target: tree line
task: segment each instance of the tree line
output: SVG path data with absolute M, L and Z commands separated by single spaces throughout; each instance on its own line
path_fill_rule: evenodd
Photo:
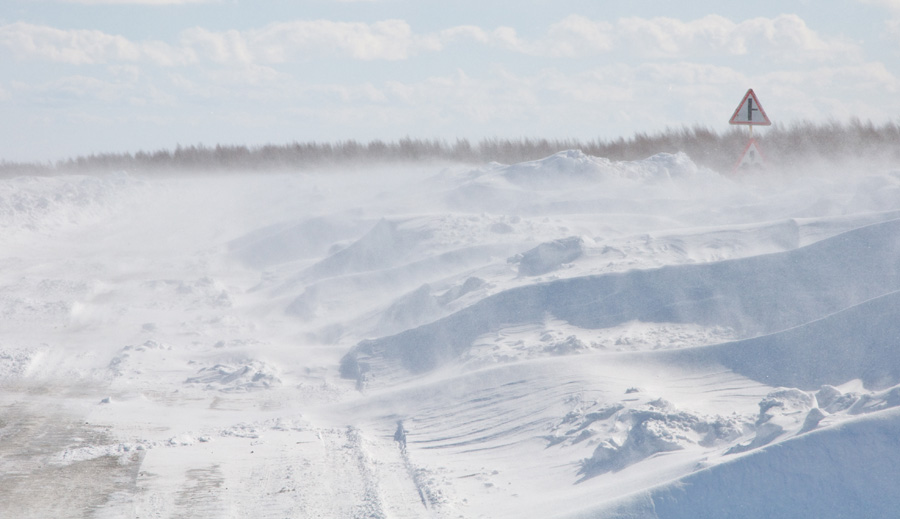
M 471 142 L 466 139 L 446 140 L 405 138 L 395 141 L 294 142 L 289 144 L 253 146 L 237 145 L 179 145 L 173 150 L 141 151 L 134 153 L 103 153 L 77 157 L 50 163 L 27 163 L 0 161 L 0 175 L 103 172 L 110 171 L 215 171 L 292 170 L 356 164 L 434 161 L 480 164 L 493 161 L 507 164 L 539 159 L 560 151 L 578 149 L 587 154 L 617 160 L 637 160 L 662 152 L 685 152 L 696 164 L 724 172 L 729 171 L 748 140 L 747 129 L 732 127 L 723 133 L 699 126 L 664 130 L 653 134 L 639 132 L 629 138 L 582 140 L 574 139 L 494 138 Z M 879 125 L 854 119 L 844 123 L 834 121 L 823 123 L 804 121 L 787 125 L 775 125 L 757 133 L 757 139 L 768 161 L 792 166 L 813 159 L 839 161 L 861 157 L 900 162 L 900 125 L 891 122 Z

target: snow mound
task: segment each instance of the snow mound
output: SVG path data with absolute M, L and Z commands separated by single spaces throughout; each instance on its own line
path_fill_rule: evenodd
M 676 411 L 669 403 L 662 399 L 658 399 L 639 409 L 629 409 L 616 415 L 615 423 L 609 428 L 614 431 L 627 430 L 623 438 L 611 437 L 600 441 L 590 458 L 583 461 L 579 474 L 586 478 L 611 471 L 618 471 L 656 454 L 683 449 L 690 445 L 698 442 L 698 437 L 710 429 L 708 424 L 694 414 Z M 593 422 L 603 417 L 608 411 L 595 414 L 589 414 L 584 422 Z M 579 427 L 583 431 L 585 426 L 583 422 Z
M 585 240 L 580 237 L 569 237 L 542 244 L 512 258 L 507 262 L 517 264 L 520 276 L 536 276 L 556 270 L 580 257 L 584 254 L 584 248 Z
M 523 214 L 541 214 L 651 213 L 658 212 L 663 201 L 670 205 L 673 194 L 692 196 L 713 186 L 733 190 L 733 185 L 723 184 L 723 179 L 717 174 L 699 167 L 684 153 L 660 153 L 642 160 L 630 161 L 614 161 L 604 158 L 589 156 L 578 150 L 568 150 L 537 160 L 509 165 L 492 164 L 455 177 L 443 193 L 443 199 L 452 207 L 462 210 L 500 212 L 507 211 Z
M 383 219 L 356 241 L 306 268 L 273 281 L 277 274 L 264 273 L 266 289 L 272 297 L 289 301 L 284 308 L 287 314 L 304 322 L 328 322 L 334 315 L 346 320 L 349 311 L 365 331 L 362 336 L 383 335 L 421 324 L 445 315 L 471 298 L 466 296 L 478 288 L 460 285 L 476 270 L 523 249 L 521 242 L 534 243 L 526 237 L 553 224 L 529 221 L 521 218 L 483 214 L 470 216 L 444 215 Z M 409 298 L 417 298 L 433 311 L 417 312 Z M 417 293 L 427 284 L 434 294 Z M 357 297 L 361 290 L 368 294 L 365 298 Z
M 78 301 L 85 301 L 103 292 L 103 284 L 98 282 L 75 281 L 70 279 L 51 278 L 37 279 L 29 279 L 24 277 L 12 283 L 0 285 L 0 315 L 6 323 L 17 322 L 27 322 L 54 321 L 58 323 L 66 323 L 78 313 Z
M 437 298 L 433 295 L 431 287 L 425 284 L 418 289 L 398 299 L 386 310 L 382 314 L 380 318 L 379 329 L 392 333 L 410 328 L 429 321 L 434 317 L 439 315 L 440 309 Z
M 598 517 L 621 519 L 638 517 L 656 519 L 690 519 L 714 516 L 742 519 L 757 519 L 761 517 L 790 517 L 796 519 L 834 519 L 846 517 L 893 517 L 900 506 L 900 497 L 895 488 L 900 478 L 900 411 L 891 411 L 790 439 L 682 478 L 673 483 L 642 492 L 618 505 L 586 511 L 572 516 L 581 518 Z
M 379 222 L 361 238 L 349 246 L 323 260 L 310 269 L 309 274 L 316 278 L 331 277 L 350 273 L 371 271 L 390 267 L 399 262 L 406 262 L 421 244 L 431 238 L 432 232 L 428 229 L 405 226 L 403 221 L 393 221 L 384 219 Z
M 802 432 L 815 428 L 825 415 L 816 406 L 815 396 L 795 388 L 782 388 L 767 395 L 759 404 L 759 414 L 755 423 L 756 429 L 756 434 L 752 441 L 744 444 L 737 445 L 729 449 L 725 454 L 734 454 L 761 447 L 769 444 L 788 431 L 797 431 L 798 429 Z
M 218 364 L 211 367 L 200 369 L 196 376 L 185 379 L 185 384 L 204 384 L 206 389 L 212 389 L 227 392 L 260 390 L 282 385 L 275 367 L 261 361 L 254 360 L 240 365 Z
M 723 365 L 750 378 L 770 384 L 811 390 L 826 385 L 839 385 L 858 378 L 868 388 L 881 389 L 900 383 L 900 316 L 900 292 L 892 292 L 789 330 L 757 338 L 710 347 L 704 350 L 677 352 L 675 356 L 714 358 Z
M 665 399 L 659 398 L 634 406 L 626 399 L 616 404 L 602 403 L 569 414 L 563 421 L 568 430 L 560 435 L 561 423 L 553 436 L 547 437 L 551 445 L 573 446 L 587 439 L 597 444 L 590 457 L 583 460 L 579 471 L 582 481 L 609 472 L 618 472 L 632 465 L 662 453 L 700 447 L 713 448 L 731 444 L 745 436 L 749 432 L 756 435 L 752 440 L 729 448 L 725 454 L 735 454 L 763 447 L 783 435 L 803 433 L 813 429 L 827 415 L 818 409 L 813 395 L 793 388 L 783 388 L 772 392 L 759 402 L 759 415 L 754 420 L 750 416 L 734 414 L 727 416 L 716 415 L 710 416 L 684 409 L 678 409 Z M 632 393 L 642 392 L 633 387 Z
M 392 336 L 360 343 L 342 359 L 342 375 L 354 378 L 378 365 L 397 364 L 414 374 L 428 371 L 454 360 L 469 349 L 478 336 L 510 326 L 543 322 L 547 315 L 584 328 L 609 328 L 629 321 L 687 323 L 730 328 L 745 337 L 778 332 L 802 325 L 900 289 L 900 219 L 857 229 L 801 248 L 781 253 L 698 265 L 683 265 L 613 274 L 572 278 L 514 288 L 498 293 L 443 319 Z M 734 353 L 734 359 L 747 359 L 734 369 L 746 372 L 753 368 L 749 358 Z M 895 328 L 884 315 L 885 342 Z M 894 372 L 888 372 L 888 380 L 896 380 Z M 804 388 L 803 383 L 782 385 Z M 815 380 L 816 385 L 835 382 Z M 739 344 L 727 351 L 740 350 Z
M 229 247 L 233 255 L 249 266 L 256 268 L 265 268 L 294 261 L 316 258 L 323 256 L 340 242 L 355 237 L 360 230 L 360 224 L 348 222 L 341 218 L 316 217 L 296 223 L 287 223 L 270 226 L 256 230 L 230 242 Z
M 513 184 L 530 189 L 539 190 L 558 189 L 562 187 L 571 187 L 611 179 L 654 180 L 695 176 L 699 170 L 686 154 L 680 152 L 676 154 L 660 153 L 640 161 L 614 161 L 604 158 L 588 156 L 579 150 L 566 150 L 539 160 L 510 165 L 499 170 L 497 174 Z
M 40 364 L 42 358 L 46 353 L 46 347 L 42 349 L 30 347 L 25 348 L 21 347 L 8 347 L 0 343 L 0 380 L 4 380 L 8 381 L 27 376 L 33 372 L 36 366 Z
M 0 179 L 0 228 L 7 234 L 19 230 L 42 232 L 68 225 L 81 224 L 100 220 L 126 201 L 126 196 L 142 184 L 129 175 L 119 174 L 107 176 L 63 176 L 41 177 L 34 176 Z
M 234 304 L 233 296 L 225 283 L 218 279 L 206 276 L 195 279 L 154 279 L 141 282 L 141 288 L 153 295 L 151 306 L 158 308 L 167 305 L 171 308 L 193 309 L 198 308 L 229 308 Z
M 634 320 L 612 327 L 593 329 L 580 328 L 559 320 L 551 320 L 540 325 L 527 325 L 508 327 L 479 336 L 460 357 L 462 364 L 469 368 L 489 366 L 511 361 L 518 361 L 542 357 L 597 352 L 635 352 L 677 349 L 719 344 L 734 340 L 735 336 L 732 330 L 721 327 L 709 327 L 691 324 L 671 323 L 647 323 Z
M 382 334 L 391 334 L 415 327 L 434 320 L 447 314 L 447 309 L 466 295 L 476 291 L 485 285 L 484 280 L 476 277 L 469 277 L 461 284 L 451 286 L 442 292 L 434 289 L 430 284 L 424 284 L 417 289 L 398 298 L 385 309 L 380 315 L 376 330 Z
M 534 232 L 536 226 L 519 218 L 484 214 L 477 216 L 444 215 L 412 217 L 383 218 L 358 239 L 344 247 L 331 250 L 329 255 L 305 270 L 282 287 L 280 291 L 288 291 L 293 287 L 335 277 L 368 273 L 424 264 L 429 261 L 437 263 L 428 266 L 432 270 L 447 263 L 464 261 L 467 255 L 483 255 L 483 251 L 508 248 L 513 244 L 518 244 L 521 234 Z

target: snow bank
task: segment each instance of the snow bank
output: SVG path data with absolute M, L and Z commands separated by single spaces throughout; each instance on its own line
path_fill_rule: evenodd
M 309 285 L 318 281 L 345 276 L 387 271 L 409 267 L 413 275 L 417 265 L 424 265 L 432 271 L 438 271 L 450 264 L 468 261 L 468 256 L 483 257 L 486 251 L 494 252 L 507 249 L 512 244 L 517 244 L 522 232 L 533 230 L 533 226 L 526 226 L 520 219 L 486 215 L 475 216 L 447 215 L 383 218 L 357 239 L 342 247 L 332 246 L 327 255 L 286 282 L 278 289 L 279 293 L 291 292 L 297 286 Z M 525 229 L 517 231 L 509 224 L 522 225 Z M 395 277 L 402 277 L 403 272 L 395 272 Z
M 266 268 L 284 263 L 321 257 L 327 254 L 330 249 L 339 245 L 341 241 L 355 237 L 361 230 L 362 223 L 356 223 L 337 218 L 316 217 L 295 223 L 284 223 L 263 228 L 252 232 L 231 242 L 228 247 L 234 255 L 246 264 L 255 268 Z
M 360 343 L 342 360 L 342 375 L 352 378 L 369 369 L 370 359 L 377 357 L 399 365 L 414 373 L 428 371 L 456 358 L 469 347 L 479 335 L 517 324 L 542 322 L 546 314 L 584 328 L 606 328 L 630 321 L 687 323 L 730 327 L 747 336 L 777 332 L 806 323 L 900 289 L 900 219 L 857 229 L 789 252 L 699 265 L 681 265 L 649 270 L 568 279 L 510 289 L 485 299 L 442 320 L 389 337 Z
M 185 380 L 185 384 L 199 384 L 208 389 L 214 389 L 222 391 L 249 391 L 267 389 L 281 384 L 281 380 L 278 376 L 277 369 L 263 361 L 253 360 L 236 365 L 226 364 L 217 364 L 213 366 L 200 369 L 196 375 Z
M 584 254 L 584 239 L 580 237 L 569 237 L 542 244 L 510 259 L 510 263 L 518 264 L 519 274 L 523 276 L 535 276 L 547 273 L 560 268 L 563 264 L 571 262 Z
M 708 418 L 689 412 L 677 410 L 669 402 L 659 398 L 642 407 L 629 409 L 616 413 L 614 422 L 608 429 L 614 431 L 625 431 L 624 436 L 601 439 L 590 457 L 584 460 L 579 471 L 584 480 L 608 472 L 616 472 L 657 454 L 684 449 L 692 445 L 703 443 L 710 445 L 722 440 L 734 439 L 740 435 L 740 420 L 717 417 Z M 597 413 L 588 413 L 577 430 L 588 431 L 587 426 L 607 416 L 611 408 Z
M 886 413 L 800 436 L 682 478 L 678 482 L 640 493 L 619 506 L 574 515 L 579 519 L 598 518 L 694 519 L 699 517 L 821 519 L 833 519 L 851 517 L 893 517 L 900 506 L 900 493 L 896 493 L 896 482 L 900 480 L 900 410 Z
M 697 350 L 672 353 L 676 357 L 698 359 L 713 359 L 737 372 L 770 385 L 801 388 L 811 390 L 826 385 L 839 385 L 858 378 L 869 388 L 880 389 L 900 384 L 900 292 L 892 292 L 789 330 L 757 338 Z
M 356 239 L 343 247 L 331 246 L 326 256 L 284 279 L 260 284 L 272 297 L 289 299 L 285 309 L 287 314 L 304 322 L 325 321 L 336 318 L 345 319 L 352 312 L 365 335 L 395 333 L 444 316 L 458 305 L 456 301 L 479 287 L 462 287 L 470 272 L 521 250 L 522 237 L 551 224 L 529 222 L 520 218 L 486 214 L 465 216 L 452 214 L 411 217 L 383 218 Z M 272 246 L 282 238 L 273 236 Z M 359 297 L 360 292 L 366 292 L 366 298 Z
M 493 164 L 470 171 L 456 179 L 443 194 L 443 199 L 451 206 L 462 210 L 499 212 L 510 211 L 525 214 L 639 212 L 655 212 L 675 192 L 705 190 L 711 185 L 722 186 L 722 178 L 717 174 L 699 167 L 684 153 L 661 153 L 638 161 L 613 161 L 605 158 L 589 156 L 578 150 L 567 150 L 539 160 L 509 165 Z M 658 195 L 659 199 L 650 205 L 645 201 Z
M 526 188 L 536 190 L 556 189 L 581 185 L 595 184 L 603 180 L 620 179 L 643 180 L 643 181 L 695 176 L 700 170 L 685 153 L 670 154 L 660 153 L 640 161 L 612 161 L 605 158 L 589 156 L 578 150 L 566 150 L 542 159 L 512 165 L 504 167 L 496 173 L 511 183 Z
M 46 231 L 64 226 L 97 221 L 123 205 L 126 196 L 133 193 L 142 183 L 129 175 L 119 174 L 100 177 L 88 176 L 19 177 L 0 180 L 0 228 L 5 236 L 21 230 L 36 231 Z
M 387 268 L 399 262 L 409 262 L 412 252 L 431 236 L 429 229 L 420 229 L 404 226 L 402 221 L 383 219 L 367 232 L 364 236 L 347 247 L 321 261 L 306 272 L 312 278 L 323 278 Z

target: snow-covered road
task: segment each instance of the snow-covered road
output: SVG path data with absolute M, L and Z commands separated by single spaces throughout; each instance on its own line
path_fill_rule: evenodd
M 425 164 L 292 173 L 55 176 L 0 179 L 0 517 L 272 518 L 729 517 L 889 517 L 900 505 L 894 486 L 900 471 L 900 172 L 873 165 L 730 178 L 696 167 L 686 155 L 659 154 L 642 161 L 615 162 L 570 151 L 525 164 L 472 166 Z M 401 422 L 406 446 L 395 440 Z

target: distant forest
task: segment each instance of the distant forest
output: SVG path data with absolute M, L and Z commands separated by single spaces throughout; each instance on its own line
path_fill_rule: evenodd
M 166 150 L 94 154 L 51 163 L 21 163 L 0 161 L 0 175 L 109 172 L 114 171 L 207 171 L 294 170 L 358 164 L 434 161 L 479 164 L 494 161 L 507 164 L 539 159 L 563 150 L 578 149 L 589 155 L 618 160 L 637 160 L 662 152 L 686 152 L 696 164 L 724 172 L 730 171 L 748 141 L 748 129 L 735 127 L 723 133 L 700 127 L 667 130 L 654 134 L 638 133 L 631 137 L 612 140 L 542 139 L 486 139 L 473 143 L 465 139 L 452 141 L 405 138 L 391 142 L 376 140 L 365 143 L 351 140 L 328 143 L 311 142 L 249 147 L 241 145 L 199 145 L 179 146 L 174 150 Z M 846 123 L 835 122 L 823 123 L 801 122 L 787 126 L 775 125 L 755 132 L 760 147 L 768 162 L 791 167 L 816 159 L 834 162 L 862 158 L 900 163 L 900 125 L 891 122 L 882 125 L 852 120 Z

